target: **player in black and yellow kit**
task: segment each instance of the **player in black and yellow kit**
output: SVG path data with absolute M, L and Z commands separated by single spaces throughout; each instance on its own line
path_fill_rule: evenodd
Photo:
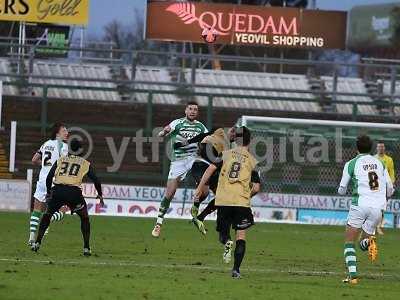
M 70 208 L 71 213 L 75 213 L 81 218 L 81 228 L 84 244 L 83 254 L 90 257 L 91 253 L 89 244 L 90 236 L 90 224 L 86 202 L 82 194 L 81 186 L 83 178 L 87 175 L 93 182 L 98 194 L 97 198 L 99 199 L 102 206 L 104 205 L 102 194 L 101 184 L 89 162 L 83 158 L 69 153 L 68 156 L 60 157 L 54 164 L 49 172 L 46 182 L 47 192 L 47 209 L 41 220 L 39 227 L 39 232 L 35 242 L 31 248 L 35 252 L 39 250 L 43 236 L 50 222 L 51 216 L 63 206 L 66 205 Z M 80 152 L 82 148 L 81 143 L 77 140 L 72 140 L 70 144 L 70 153 L 76 153 Z M 54 187 L 51 186 L 54 182 Z
M 216 195 L 215 204 L 218 210 L 217 219 L 217 230 L 219 233 L 219 241 L 223 243 L 225 248 L 223 257 L 225 262 L 228 262 L 226 258 L 230 257 L 230 253 L 233 243 L 230 239 L 230 228 L 232 227 L 236 232 L 236 245 L 234 255 L 234 266 L 232 272 L 232 278 L 240 278 L 240 266 L 245 253 L 246 244 L 245 240 L 246 236 L 246 230 L 254 224 L 253 215 L 250 206 L 250 199 L 259 189 L 259 184 L 251 184 L 252 174 L 256 166 L 257 162 L 248 149 L 251 137 L 250 131 L 245 127 L 236 128 L 235 141 L 237 145 L 235 148 L 223 152 L 221 162 L 211 164 L 205 172 L 197 189 L 195 194 L 198 196 L 205 183 L 210 179 L 212 175 L 217 169 L 221 168 Z
M 203 134 L 200 134 L 184 143 L 182 141 L 175 143 L 174 147 L 177 148 L 186 144 L 199 143 L 199 147 L 198 156 L 191 169 L 191 173 L 195 181 L 197 187 L 198 187 L 205 172 L 210 164 L 217 164 L 221 160 L 222 152 L 228 150 L 230 146 L 230 143 L 234 142 L 235 131 L 235 127 L 231 127 L 225 135 L 224 128 L 219 128 Z M 202 212 L 198 214 L 200 204 L 209 196 L 209 190 L 211 190 L 215 196 L 217 190 L 220 168 L 215 170 L 207 182 L 203 183 L 201 190 L 197 189 L 195 195 L 193 205 L 191 209 L 192 218 L 192 222 L 201 233 L 205 235 L 206 231 L 204 223 L 205 218 L 216 210 L 215 202 L 215 198 L 212 198 Z M 252 183 L 256 184 L 260 183 L 258 172 L 253 171 L 251 181 Z

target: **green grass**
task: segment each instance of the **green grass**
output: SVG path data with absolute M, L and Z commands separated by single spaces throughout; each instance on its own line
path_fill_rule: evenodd
M 94 254 L 91 258 L 81 257 L 81 238 L 78 218 L 68 216 L 60 223 L 53 225 L 38 254 L 32 253 L 26 245 L 28 234 L 28 214 L 0 213 L 0 299 L 41 299 L 158 299 L 249 299 L 400 299 L 400 232 L 387 229 L 385 236 L 379 239 L 380 254 L 379 262 L 372 264 L 367 260 L 365 253 L 358 252 L 358 268 L 362 278 L 358 286 L 344 286 L 341 282 L 344 276 L 343 253 L 343 227 L 299 225 L 258 224 L 249 231 L 246 256 L 243 264 L 241 281 L 230 279 L 230 267 L 222 263 L 222 249 L 217 240 L 213 222 L 206 222 L 210 232 L 203 238 L 188 221 L 167 220 L 160 239 L 153 239 L 150 234 L 154 220 L 128 218 L 92 217 L 92 249 Z

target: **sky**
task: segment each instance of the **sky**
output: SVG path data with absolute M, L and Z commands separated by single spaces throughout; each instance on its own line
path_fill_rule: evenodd
M 103 27 L 108 23 L 116 19 L 127 25 L 134 24 L 134 10 L 138 9 L 144 13 L 144 8 L 147 1 L 145 0 L 90 0 L 89 24 L 86 32 L 90 35 L 101 35 Z M 316 0 L 318 9 L 337 10 L 350 10 L 354 5 L 376 4 L 400 2 L 400 1 L 391 0 Z M 310 4 L 312 0 L 309 1 Z

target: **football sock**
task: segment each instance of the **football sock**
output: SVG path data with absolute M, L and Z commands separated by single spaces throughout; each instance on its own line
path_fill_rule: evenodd
M 57 211 L 57 212 L 54 213 L 51 218 L 51 222 L 55 222 L 60 221 L 63 219 L 65 214 L 62 212 Z
M 351 278 L 357 278 L 356 259 L 356 254 L 355 250 L 354 243 L 345 243 L 344 248 L 344 252 L 345 262 L 348 269 L 348 274 L 350 277 Z
M 90 232 L 90 223 L 88 213 L 87 215 L 87 212 L 79 215 L 81 219 L 81 230 L 84 243 L 84 248 L 88 248 L 89 250 Z
M 360 241 L 360 249 L 363 251 L 367 251 L 369 246 L 369 240 L 370 239 L 366 238 Z
M 44 234 L 50 223 L 51 215 L 50 213 L 45 213 L 42 218 L 40 223 L 39 228 L 38 235 L 36 241 L 37 242 L 40 244 L 44 235 Z
M 207 195 L 201 197 L 198 202 L 193 202 L 193 206 L 196 206 L 194 207 L 199 208 L 201 203 L 208 197 L 208 193 Z
M 204 210 L 199 214 L 198 218 L 200 221 L 204 221 L 205 218 L 210 214 L 216 210 L 215 202 L 215 198 L 213 198 L 208 204 Z
M 169 199 L 166 197 L 165 196 L 161 202 L 160 206 L 157 220 L 157 224 L 158 224 L 162 225 L 164 218 L 164 217 L 168 210 L 170 206 L 170 203 L 172 199 Z
M 233 270 L 240 272 L 240 266 L 244 257 L 246 248 L 246 241 L 244 240 L 237 240 L 236 243 L 236 245 L 234 253 L 234 265 Z
M 39 211 L 36 211 L 34 210 L 31 215 L 30 220 L 30 230 L 31 236 L 35 234 L 39 226 L 40 220 L 43 213 Z

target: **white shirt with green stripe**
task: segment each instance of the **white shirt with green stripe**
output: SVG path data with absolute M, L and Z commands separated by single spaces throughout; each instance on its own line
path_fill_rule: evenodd
M 340 195 L 345 195 L 348 184 L 351 180 L 352 184 L 352 195 L 353 193 L 352 205 L 366 207 L 385 209 L 386 207 L 387 196 L 391 196 L 393 192 L 393 186 L 387 170 L 383 163 L 378 159 L 368 154 L 360 154 L 346 163 L 344 167 L 343 174 L 338 191 Z
M 172 145 L 177 141 L 179 141 L 182 137 L 187 140 L 191 139 L 199 134 L 208 132 L 207 128 L 199 121 L 195 120 L 191 121 L 185 117 L 183 118 L 177 119 L 173 121 L 169 124 L 170 129 L 169 135 L 172 141 Z M 197 143 L 192 143 L 180 148 L 173 150 L 172 161 L 184 159 L 191 156 L 195 157 L 197 154 L 198 147 Z

